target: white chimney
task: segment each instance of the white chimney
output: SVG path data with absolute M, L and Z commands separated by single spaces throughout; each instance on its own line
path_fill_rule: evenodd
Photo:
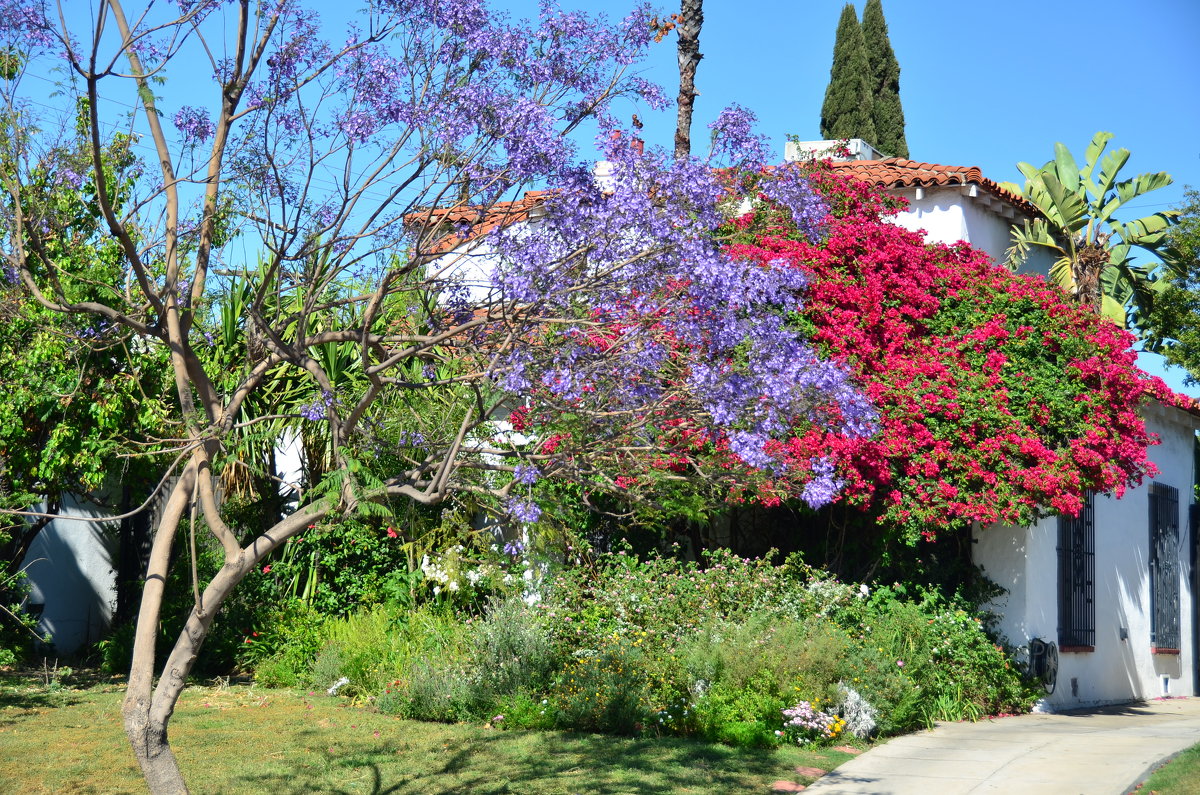
M 855 138 L 847 140 L 788 141 L 785 146 L 784 158 L 786 162 L 791 162 L 827 158 L 837 161 L 854 160 L 876 160 L 883 159 L 884 155 L 863 139 Z M 839 156 L 834 153 L 843 144 L 849 151 L 849 156 Z

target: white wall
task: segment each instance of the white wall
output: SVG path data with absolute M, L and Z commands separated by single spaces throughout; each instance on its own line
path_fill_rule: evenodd
M 985 252 L 998 264 L 1005 263 L 1007 250 L 1011 244 L 1011 229 L 1024 218 L 1019 213 L 1007 218 L 1007 210 L 998 210 L 1003 204 L 997 199 L 985 195 L 981 187 L 974 198 L 966 194 L 971 186 L 948 186 L 921 189 L 921 198 L 917 198 L 917 191 L 912 188 L 897 192 L 909 201 L 908 210 L 895 217 L 895 223 L 913 231 L 924 231 L 927 241 L 949 244 L 964 241 Z M 1019 269 L 1020 273 L 1048 276 L 1053 257 L 1046 250 L 1034 249 Z
M 66 654 L 100 638 L 110 625 L 116 599 L 115 561 L 117 546 L 114 523 L 108 523 L 109 533 L 104 522 L 57 519 L 49 523 L 37 536 L 24 560 L 31 590 L 28 603 L 45 605 L 37 631 L 50 634 L 56 652 Z M 94 506 L 67 496 L 59 513 L 66 516 L 99 517 L 105 513 Z
M 1192 542 L 1187 518 L 1193 487 L 1193 437 L 1200 421 L 1188 413 L 1152 402 L 1142 411 L 1151 430 L 1159 435 L 1163 444 L 1150 448 L 1149 455 L 1161 473 L 1118 499 L 1106 495 L 1095 498 L 1095 593 L 1096 637 L 1093 652 L 1060 652 L 1057 688 L 1047 700 L 1056 710 L 1158 697 L 1194 695 L 1193 602 L 1187 550 Z M 1009 591 L 993 602 L 990 608 L 1001 615 L 1000 629 L 1012 644 L 1022 646 L 1035 637 L 1057 642 L 1057 518 L 1051 517 L 1027 528 L 997 526 L 977 531 L 974 559 L 988 577 Z M 1151 654 L 1149 602 L 1149 517 L 1148 488 L 1152 481 L 1176 487 L 1180 495 L 1180 562 L 1177 572 L 1180 594 L 1181 654 Z

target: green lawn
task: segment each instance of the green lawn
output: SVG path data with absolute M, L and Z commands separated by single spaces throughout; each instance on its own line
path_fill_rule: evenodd
M 623 738 L 555 732 L 504 731 L 475 725 L 447 725 L 401 720 L 350 706 L 344 700 L 298 691 L 266 690 L 241 685 L 228 687 L 191 687 L 184 693 L 172 723 L 172 743 L 194 793 L 598 793 L 766 793 L 774 780 L 811 781 L 796 770 L 797 766 L 830 769 L 852 757 L 834 750 L 806 751 L 800 748 L 754 751 L 670 738 Z M 32 678 L 0 674 L 0 793 L 145 793 L 122 730 L 119 712 L 124 686 L 118 681 L 99 681 L 84 689 L 52 690 Z
M 1140 793 L 1158 793 L 1162 795 L 1200 795 L 1200 744 L 1183 752 L 1170 762 L 1157 770 L 1140 789 Z

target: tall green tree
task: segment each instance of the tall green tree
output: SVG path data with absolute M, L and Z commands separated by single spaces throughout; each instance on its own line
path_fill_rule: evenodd
M 1163 251 L 1172 266 L 1174 276 L 1158 296 L 1148 322 L 1152 335 L 1148 346 L 1161 351 L 1170 363 L 1187 369 L 1189 383 L 1200 383 L 1200 191 L 1189 189 L 1182 205 L 1178 209 L 1180 222 L 1169 231 Z
M 837 29 L 830 78 L 821 112 L 821 136 L 826 139 L 860 138 L 874 144 L 878 138 L 873 119 L 874 100 L 872 91 L 871 68 L 865 39 L 853 5 L 848 3 L 843 8 Z
M 909 153 L 904 131 L 905 125 L 899 92 L 900 67 L 889 40 L 887 24 L 883 12 L 881 0 L 868 0 L 864 9 L 861 27 L 870 67 L 873 102 L 872 107 L 872 119 L 876 137 L 872 143 L 882 152 L 891 156 L 907 158 Z
M 1055 143 L 1055 158 L 1039 168 L 1024 162 L 1016 164 L 1027 180 L 1023 188 L 1007 182 L 1004 187 L 1021 194 L 1037 207 L 1043 216 L 1013 230 L 1013 244 L 1007 252 L 1010 265 L 1021 264 L 1032 250 L 1047 249 L 1057 256 L 1049 276 L 1081 305 L 1089 306 L 1121 324 L 1144 326 L 1157 293 L 1165 282 L 1155 279 L 1163 264 L 1160 252 L 1170 226 L 1178 220 L 1178 210 L 1168 210 L 1122 222 L 1115 215 L 1133 200 L 1173 182 L 1166 172 L 1146 173 L 1118 181 L 1119 173 L 1130 157 L 1129 149 L 1116 149 L 1103 154 L 1113 133 L 1097 132 L 1087 148 L 1082 168 L 1063 143 Z M 1154 257 L 1150 262 L 1134 262 L 1138 252 Z

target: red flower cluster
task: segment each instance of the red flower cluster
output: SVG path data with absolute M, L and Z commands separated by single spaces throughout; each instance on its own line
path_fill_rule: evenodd
M 749 481 L 744 497 L 768 501 L 799 493 L 816 457 L 832 459 L 845 483 L 841 497 L 870 511 L 910 540 L 979 523 L 1028 523 L 1044 510 L 1074 514 L 1087 490 L 1120 492 L 1155 472 L 1145 450 L 1158 441 L 1147 431 L 1137 408 L 1148 392 L 1170 402 L 1170 390 L 1138 369 L 1130 335 L 1090 311 L 1067 303 L 1063 294 L 1040 278 L 1015 276 L 969 246 L 926 245 L 920 237 L 883 219 L 896 204 L 869 186 L 818 169 L 815 178 L 832 205 L 826 241 L 814 244 L 780 230 L 778 216 L 766 208 L 730 224 L 732 257 L 765 263 L 783 260 L 812 276 L 797 322 L 805 323 L 822 353 L 850 367 L 880 412 L 881 431 L 870 439 L 849 439 L 817 429 L 800 427 L 786 446 L 794 466 L 781 478 L 766 483 Z

